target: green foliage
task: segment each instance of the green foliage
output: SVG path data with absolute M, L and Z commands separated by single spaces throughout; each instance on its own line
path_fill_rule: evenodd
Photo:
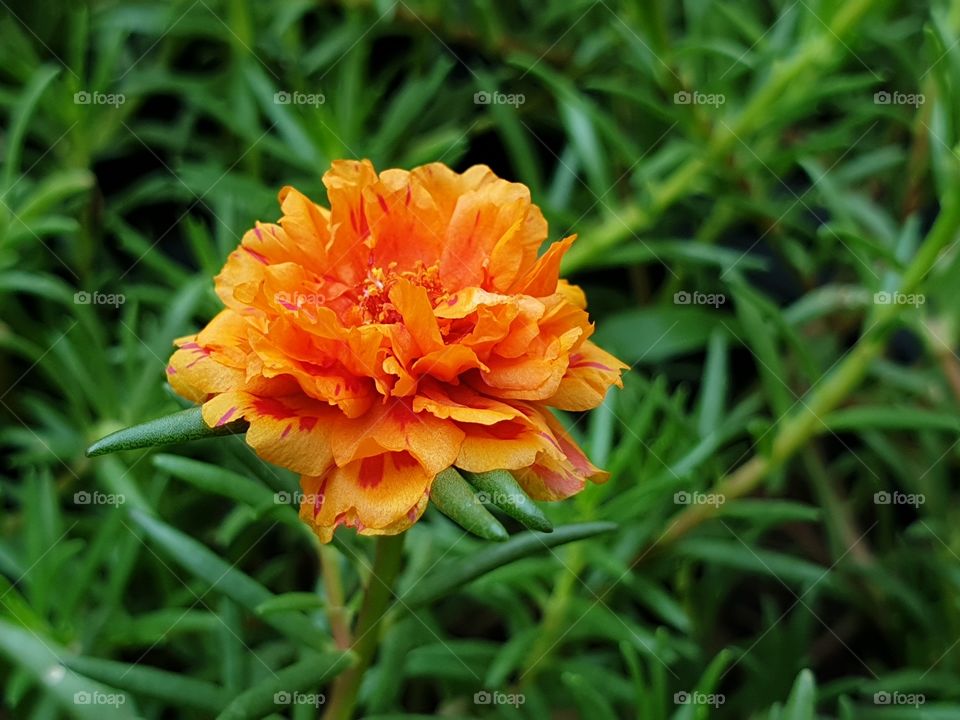
M 633 366 L 624 385 L 593 413 L 562 418 L 610 479 L 567 502 L 542 506 L 553 533 L 528 532 L 492 502 L 488 516 L 512 535 L 500 544 L 472 538 L 433 509 L 407 534 L 397 590 L 385 618 L 383 640 L 358 692 L 362 717 L 560 717 L 773 720 L 960 717 L 960 526 L 954 506 L 960 396 L 957 227 L 960 222 L 960 9 L 944 0 L 601 2 L 442 2 L 438 0 L 256 3 L 249 0 L 145 1 L 9 5 L 0 19 L 0 442 L 5 450 L 0 541 L 0 714 L 17 718 L 320 717 L 333 686 L 359 663 L 335 638 L 358 614 L 374 555 L 371 541 L 343 532 L 323 551 L 296 515 L 297 478 L 259 461 L 237 436 L 90 459 L 83 450 L 107 433 L 184 409 L 163 387 L 172 339 L 193 332 L 219 309 L 210 281 L 253 220 L 277 217 L 276 191 L 287 183 L 322 201 L 321 173 L 333 158 L 368 157 L 380 168 L 439 160 L 460 169 L 476 161 L 527 185 L 550 221 L 552 239 L 578 233 L 564 269 L 587 292 L 599 342 Z
M 231 434 L 244 433 L 247 428 L 247 423 L 238 421 L 217 427 L 209 427 L 202 418 L 202 412 L 198 406 L 167 415 L 114 432 L 90 446 L 85 453 L 89 458 L 114 452 L 163 446 Z

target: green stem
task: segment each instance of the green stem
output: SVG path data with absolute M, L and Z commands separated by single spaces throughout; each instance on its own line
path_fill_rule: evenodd
M 649 200 L 643 206 L 631 204 L 612 213 L 612 217 L 596 228 L 568 251 L 563 263 L 564 272 L 568 274 L 586 266 L 623 241 L 650 227 L 665 210 L 681 199 L 701 189 L 700 179 L 716 160 L 722 157 L 756 129 L 768 121 L 772 110 L 790 90 L 811 74 L 824 71 L 832 62 L 836 49 L 861 18 L 869 12 L 877 0 L 853 0 L 843 4 L 821 33 L 805 43 L 787 61 L 775 64 L 767 79 L 738 114 L 715 126 L 707 144 L 650 191 Z
M 825 427 L 821 419 L 838 406 L 864 379 L 871 363 L 884 349 L 886 340 L 903 306 L 891 303 L 879 306 L 870 326 L 850 353 L 802 403 L 802 407 L 783 422 L 774 439 L 769 454 L 755 456 L 718 482 L 714 492 L 723 495 L 727 501 L 750 494 L 758 488 L 768 474 L 781 466 Z M 960 222 L 960 201 L 948 200 L 927 237 L 901 278 L 900 293 L 909 294 L 916 290 L 925 276 L 932 270 L 945 246 L 955 238 Z M 669 544 L 716 514 L 718 508 L 710 505 L 694 505 L 679 514 L 655 543 L 657 549 Z M 653 547 L 640 558 L 649 554 Z
M 531 687 L 540 669 L 547 665 L 547 659 L 564 634 L 570 605 L 577 583 L 585 584 L 580 576 L 587 565 L 587 559 L 582 544 L 575 544 L 565 549 L 563 559 L 558 558 L 567 572 L 560 575 L 544 608 L 543 618 L 537 637 L 526 656 L 524 664 L 525 671 L 520 675 L 518 684 L 522 687 Z M 601 501 L 601 493 L 581 493 L 576 498 L 575 503 L 578 517 L 585 521 L 592 521 L 596 516 L 597 506 Z
M 532 644 L 524 663 L 525 670 L 520 677 L 520 684 L 525 687 L 531 686 L 540 669 L 546 665 L 545 661 L 564 632 L 568 612 L 577 581 L 586 564 L 586 560 L 580 544 L 575 544 L 569 548 L 563 563 L 567 572 L 561 574 L 545 607 L 544 616 L 536 641 Z
M 324 716 L 324 720 L 349 720 L 352 716 L 357 700 L 357 694 L 365 672 L 373 660 L 380 638 L 380 624 L 392 595 L 392 587 L 400 569 L 404 533 L 396 535 L 381 536 L 377 539 L 373 566 L 354 631 L 352 649 L 358 657 L 357 663 L 337 678 L 334 684 L 332 699 Z
M 350 633 L 346 615 L 342 582 L 338 561 L 338 552 L 329 545 L 321 545 L 320 550 L 320 555 L 322 578 L 327 601 L 327 612 L 333 636 L 338 649 L 345 650 L 350 647 Z

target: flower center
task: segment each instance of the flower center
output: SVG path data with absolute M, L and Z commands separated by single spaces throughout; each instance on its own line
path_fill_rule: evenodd
M 447 294 L 439 280 L 439 267 L 435 264 L 427 267 L 422 261 L 418 261 L 412 270 L 398 270 L 396 260 L 385 267 L 371 267 L 359 288 L 357 306 L 361 324 L 383 323 L 388 324 L 400 322 L 403 318 L 388 297 L 392 288 L 401 279 L 406 280 L 413 284 L 424 288 L 432 305 L 436 306 L 437 302 L 446 298 Z

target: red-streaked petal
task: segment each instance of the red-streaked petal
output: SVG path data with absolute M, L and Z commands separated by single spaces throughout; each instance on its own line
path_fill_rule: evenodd
M 168 364 L 167 379 L 177 394 L 195 402 L 203 402 L 211 393 L 222 392 L 242 385 L 245 379 L 246 364 L 249 345 L 247 338 L 248 327 L 241 316 L 229 310 L 223 310 L 198 334 L 178 339 L 176 343 L 179 349 L 175 351 Z
M 282 397 L 261 397 L 243 392 L 228 392 L 219 395 L 205 403 L 202 410 L 205 423 L 213 427 L 244 417 L 250 424 L 246 434 L 246 441 L 261 458 L 299 473 L 318 474 L 325 472 L 331 465 L 333 456 L 329 436 L 330 421 L 340 412 L 324 403 L 313 401 L 301 395 Z
M 538 435 L 543 441 L 535 462 L 515 473 L 518 481 L 531 498 L 539 500 L 558 500 L 563 499 L 582 490 L 586 480 L 603 483 L 609 475 L 594 466 L 575 442 L 547 409 L 540 410 L 533 406 L 526 406 L 530 422 L 539 428 Z
M 562 410 L 582 411 L 594 408 L 602 403 L 606 393 L 612 384 L 622 388 L 621 371 L 629 367 L 590 341 L 586 341 L 574 352 L 570 355 L 568 368 L 555 394 L 544 403 Z
M 329 542 L 336 528 L 342 526 L 355 528 L 362 535 L 398 534 L 417 521 L 427 505 L 429 489 L 434 476 L 426 472 L 418 461 L 407 453 L 381 453 L 354 461 L 342 467 L 333 467 L 325 474 L 301 477 L 301 485 L 304 495 L 301 502 L 300 516 L 316 533 L 323 542 Z
M 491 425 L 523 416 L 520 411 L 508 404 L 477 393 L 464 386 L 445 385 L 434 382 L 423 384 L 418 394 L 413 401 L 413 408 L 415 412 L 425 411 L 441 419 L 483 425 Z
M 331 424 L 331 438 L 335 460 L 342 467 L 354 461 L 386 452 L 407 452 L 419 461 L 427 473 L 433 476 L 450 466 L 457 457 L 464 433 L 452 423 L 442 420 L 427 412 L 414 412 L 409 401 L 395 399 L 374 406 L 363 417 L 352 419 L 343 417 L 335 418 Z
M 464 430 L 465 436 L 455 463 L 457 467 L 470 472 L 484 472 L 500 469 L 517 470 L 531 465 L 543 449 L 543 439 L 524 421 L 505 421 L 492 425 L 485 425 L 461 423 L 460 427 Z

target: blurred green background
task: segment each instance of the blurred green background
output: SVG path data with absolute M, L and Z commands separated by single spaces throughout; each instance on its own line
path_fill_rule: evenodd
M 640 718 L 644 719 L 960 718 L 960 535 L 955 476 L 960 465 L 960 359 L 957 355 L 960 96 L 960 5 L 939 1 L 477 0 L 74 2 L 0 0 L 0 439 L 4 477 L 0 495 L 0 717 L 319 718 L 336 664 L 329 622 L 355 614 L 373 545 L 346 533 L 322 557 L 346 589 L 341 600 L 324 589 L 315 540 L 274 492 L 294 493 L 296 478 L 257 461 L 239 438 L 86 460 L 85 445 L 111 430 L 178 409 L 163 380 L 172 339 L 196 330 L 219 309 L 210 280 L 252 222 L 277 218 L 277 188 L 290 183 L 322 203 L 321 175 L 332 159 L 368 157 L 381 169 L 439 160 L 461 170 L 479 161 L 528 186 L 550 222 L 552 239 L 579 233 L 564 272 L 586 289 L 600 342 L 633 366 L 623 388 L 592 414 L 563 418 L 611 480 L 547 511 L 556 525 L 613 520 L 618 530 L 555 547 L 534 546 L 485 572 L 469 563 L 491 549 L 432 510 L 408 534 L 400 586 L 408 602 L 395 613 L 360 695 L 362 717 Z

